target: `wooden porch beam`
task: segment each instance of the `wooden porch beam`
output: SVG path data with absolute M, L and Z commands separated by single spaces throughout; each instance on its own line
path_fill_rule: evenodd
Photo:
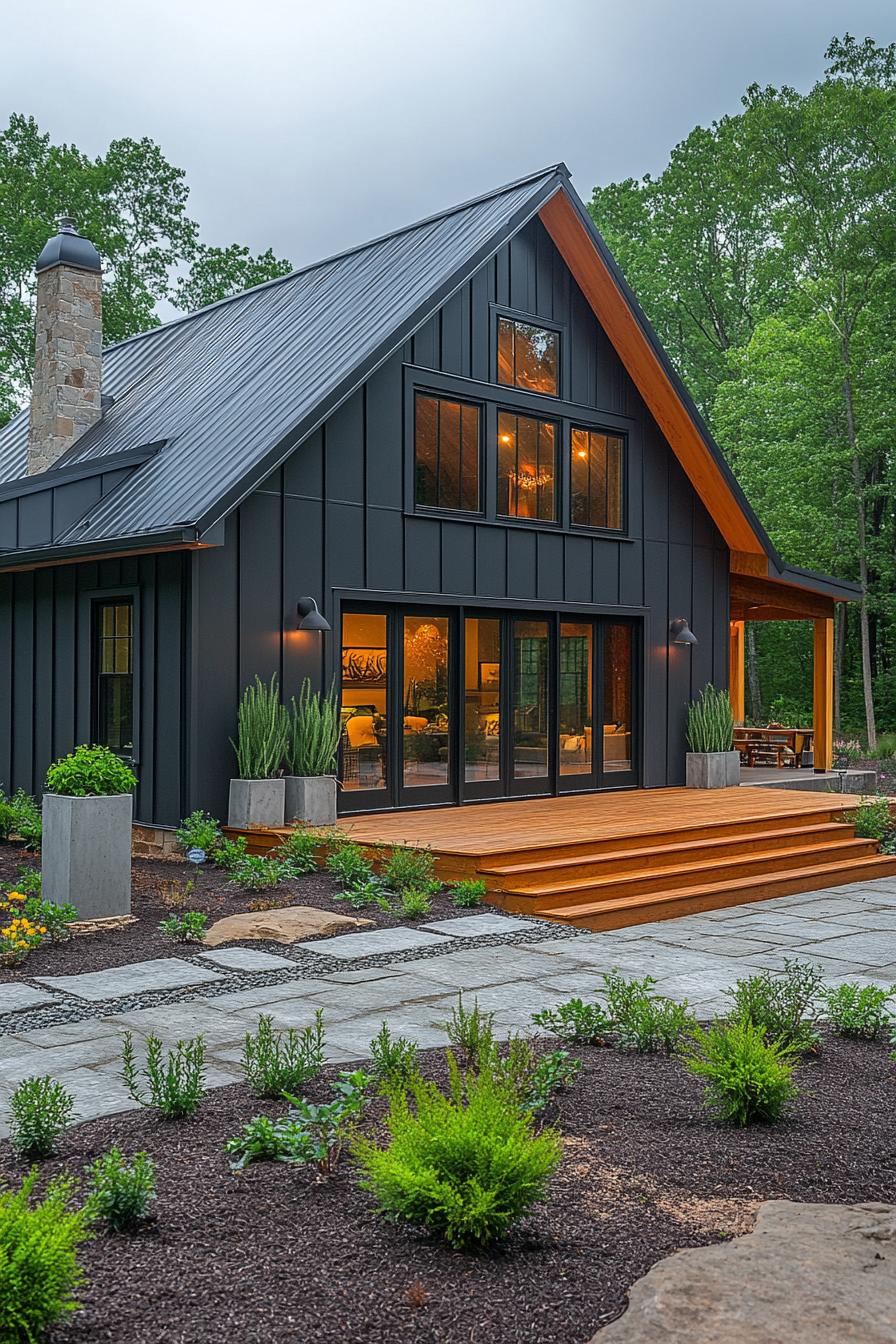
M 768 608 L 789 613 L 788 619 L 812 619 L 833 618 L 834 602 L 832 598 L 745 575 L 730 574 L 730 599 L 733 607 L 739 603 L 738 615 L 743 614 L 747 620 L 762 619 L 762 608 Z
M 814 620 L 813 699 L 813 735 L 814 769 L 818 771 L 830 770 L 833 762 L 834 642 L 834 626 L 833 617 Z
M 745 623 L 741 620 L 732 620 L 730 624 L 729 679 L 729 695 L 734 719 L 737 724 L 742 724 L 745 716 Z

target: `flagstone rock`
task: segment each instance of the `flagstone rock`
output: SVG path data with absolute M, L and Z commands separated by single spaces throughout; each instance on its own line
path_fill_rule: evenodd
M 217 921 L 208 929 L 203 940 L 205 947 L 217 947 L 226 942 L 241 941 L 270 941 L 286 944 L 329 935 L 343 934 L 351 930 L 372 926 L 373 921 L 364 918 L 348 916 L 307 906 L 292 906 L 261 912 L 251 912 L 228 916 Z
M 771 1201 L 761 1206 L 753 1233 L 724 1244 L 684 1250 L 661 1261 L 631 1287 L 626 1314 L 594 1335 L 592 1344 L 760 1344 L 892 1344 L 896 1337 L 896 1206 L 880 1204 L 832 1205 Z

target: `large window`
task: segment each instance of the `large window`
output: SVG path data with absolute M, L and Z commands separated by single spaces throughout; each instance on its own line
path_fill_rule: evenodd
M 557 426 L 552 422 L 501 411 L 498 416 L 498 472 L 497 511 L 499 515 L 553 522 L 557 519 L 556 464 Z
M 480 508 L 479 465 L 480 461 L 480 415 L 478 406 L 458 401 L 418 394 L 415 403 L 415 497 L 417 506 L 478 512 Z
M 387 788 L 388 705 L 387 694 L 387 617 L 385 613 L 344 613 L 342 625 L 341 672 L 342 758 L 342 787 L 347 790 L 374 790 Z
M 522 321 L 499 316 L 497 339 L 497 370 L 499 383 L 545 394 L 559 396 L 559 333 Z
M 96 742 L 122 755 L 132 756 L 133 750 L 133 599 L 118 599 L 114 601 L 97 602 L 94 609 L 94 659 L 95 673 L 94 734 Z
M 582 428 L 572 428 L 571 440 L 571 521 L 573 525 L 621 530 L 623 524 L 623 445 L 621 437 Z

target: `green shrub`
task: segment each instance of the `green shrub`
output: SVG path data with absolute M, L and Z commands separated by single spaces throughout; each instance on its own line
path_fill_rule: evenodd
M 414 920 L 426 917 L 432 912 L 432 901 L 430 896 L 425 890 L 413 889 L 405 889 L 401 892 L 395 912 L 399 917 L 409 920 Z
M 324 1043 L 323 1010 L 317 1009 L 314 1024 L 300 1030 L 290 1029 L 283 1033 L 275 1032 L 271 1015 L 260 1015 L 256 1034 L 247 1033 L 244 1040 L 242 1067 L 248 1084 L 257 1095 L 264 1097 L 278 1097 L 303 1086 L 318 1074 L 324 1063 Z
M 450 884 L 449 888 L 454 906 L 458 908 L 473 908 L 482 904 L 486 893 L 486 884 L 484 880 L 478 879 L 467 879 Z
M 683 1036 L 695 1028 L 696 1020 L 686 1001 L 680 1003 L 654 992 L 655 980 L 648 975 L 641 980 L 628 979 L 614 971 L 602 977 L 609 1016 L 613 1024 L 614 1043 L 620 1048 L 646 1053 L 663 1051 L 669 1055 Z
M 388 856 L 381 864 L 380 874 L 388 886 L 400 895 L 408 890 L 428 890 L 430 883 L 434 882 L 434 856 L 429 849 L 421 847 L 396 846 L 392 848 Z
M 504 1237 L 546 1192 L 548 1180 L 561 1159 L 560 1135 L 550 1129 L 535 1134 L 532 1115 L 522 1112 L 511 1084 L 487 1070 L 462 1076 L 449 1053 L 451 1080 L 447 1097 L 435 1084 L 416 1078 L 410 1085 L 413 1107 L 406 1092 L 393 1090 L 385 1123 L 389 1139 L 384 1148 L 366 1137 L 355 1140 L 353 1154 L 364 1175 L 363 1185 L 373 1193 L 381 1212 L 392 1220 L 426 1228 L 461 1250 L 476 1250 Z
M 0 791 L 0 841 L 5 842 L 16 832 L 16 815 L 14 807 L 4 794 Z
M 126 1031 L 123 1038 L 122 1077 L 130 1097 L 143 1108 L 155 1108 L 162 1118 L 174 1120 L 193 1115 L 198 1108 L 204 1094 L 204 1041 L 201 1035 L 191 1040 L 179 1040 L 173 1048 L 164 1053 L 161 1039 L 152 1033 L 147 1037 L 147 1057 L 143 1076 L 149 1088 L 149 1099 L 145 1098 L 141 1091 L 139 1071 L 136 1064 L 132 1033 Z
M 772 1122 L 780 1117 L 787 1102 L 797 1091 L 791 1076 L 796 1049 L 768 1037 L 759 1025 L 746 1018 L 713 1023 L 710 1028 L 693 1036 L 683 1055 L 686 1068 L 705 1081 L 705 1103 L 717 1118 L 742 1127 L 757 1121 Z
M 39 896 L 42 888 L 41 869 L 25 866 L 20 866 L 15 882 L 15 889 L 20 892 Z
M 195 911 L 187 911 L 182 914 L 176 914 L 168 917 L 159 923 L 159 928 L 162 934 L 176 942 L 187 943 L 201 943 L 204 937 L 207 923 L 207 917 L 203 912 Z
M 231 742 L 237 757 L 239 777 L 245 780 L 269 779 L 279 773 L 288 749 L 290 730 L 290 719 L 287 711 L 281 702 L 277 675 L 275 673 L 267 685 L 256 675 L 254 683 L 245 688 L 238 707 L 237 740 Z
M 54 1152 L 57 1139 L 70 1125 L 74 1117 L 74 1100 L 63 1086 L 47 1075 L 25 1078 L 15 1089 L 10 1099 L 10 1143 L 19 1155 L 29 1160 L 46 1158 Z
M 857 808 L 846 814 L 845 819 L 854 826 L 856 837 L 882 841 L 893 826 L 888 799 L 882 795 L 862 798 Z
M 234 839 L 223 839 L 217 847 L 214 854 L 214 861 L 217 867 L 226 872 L 233 872 L 247 856 L 247 841 L 245 836 L 239 836 Z
M 322 776 L 335 774 L 337 753 L 341 729 L 335 681 L 325 696 L 312 691 L 310 678 L 306 678 L 301 686 L 298 698 L 292 697 L 287 754 L 290 773 L 297 776 Z
M 819 966 L 793 959 L 785 959 L 783 972 L 766 971 L 751 977 L 740 979 L 725 992 L 733 1001 L 731 1019 L 751 1022 L 763 1031 L 769 1040 L 802 1053 L 817 1050 L 821 1038 L 815 1024 L 815 1012 L 822 989 L 824 974 Z
M 8 840 L 12 835 L 24 840 L 32 849 L 40 846 L 42 823 L 40 808 L 33 798 L 20 788 L 9 798 L 0 789 L 0 841 Z
M 147 1219 L 150 1203 L 156 1199 L 155 1166 L 153 1159 L 145 1152 L 137 1152 L 129 1163 L 118 1148 L 113 1147 L 91 1165 L 88 1206 L 95 1217 L 104 1219 L 114 1231 L 127 1231 Z
M 370 1071 L 374 1081 L 386 1090 L 396 1086 L 406 1086 L 419 1072 L 419 1053 L 417 1045 L 412 1041 L 400 1035 L 393 1038 L 385 1019 L 378 1034 L 371 1039 L 369 1048 L 371 1059 Z
M 317 854 L 323 843 L 323 838 L 318 830 L 306 828 L 294 827 L 276 850 L 276 854 L 285 866 L 288 865 L 291 875 L 298 876 L 316 871 L 318 867 Z
M 229 870 L 229 882 L 245 890 L 256 892 L 268 890 L 278 885 L 284 878 L 283 865 L 275 858 L 265 855 L 253 855 L 245 854 L 233 863 Z
M 733 749 L 734 721 L 729 694 L 707 683 L 697 699 L 688 705 L 687 738 L 691 751 L 703 753 L 714 752 L 726 752 Z
M 581 1061 L 571 1057 L 566 1050 L 558 1050 L 539 1056 L 529 1040 L 517 1035 L 510 1038 L 503 1054 L 496 1049 L 490 1066 L 496 1075 L 507 1080 L 512 1087 L 522 1110 L 536 1114 L 545 1109 L 558 1089 L 571 1087 L 582 1067 Z
M 327 871 L 347 886 L 369 881 L 373 876 L 373 868 L 360 846 L 345 838 L 341 837 L 334 841 L 334 847 L 328 855 L 325 864 Z
M 256 1117 L 246 1124 L 240 1134 L 227 1142 L 225 1147 L 231 1158 L 231 1169 L 240 1171 L 253 1161 L 275 1161 L 291 1164 L 314 1164 L 324 1176 L 332 1173 L 356 1119 L 362 1114 L 370 1077 L 359 1069 L 353 1073 L 343 1072 L 330 1088 L 335 1094 L 333 1102 L 320 1105 L 285 1094 L 294 1106 L 287 1117 L 274 1121 L 264 1117 Z
M 845 983 L 827 990 L 824 995 L 825 1015 L 835 1033 L 845 1037 L 872 1040 L 893 1020 L 893 1014 L 888 1006 L 896 995 L 896 984 L 886 989 L 871 985 L 861 987 L 855 984 Z
M 51 1182 L 42 1200 L 33 1204 L 31 1200 L 38 1173 L 33 1170 L 23 1181 L 18 1191 L 0 1190 L 0 1338 L 7 1344 L 37 1344 L 48 1328 L 77 1309 L 75 1294 L 85 1279 L 78 1261 L 79 1247 L 90 1235 L 90 1210 L 73 1208 L 75 1185 L 71 1179 L 60 1177 Z
M 68 937 L 70 933 L 69 925 L 78 919 L 78 913 L 74 905 L 66 902 L 59 904 L 40 898 L 40 883 L 38 879 L 36 894 L 28 895 L 22 906 L 23 914 L 37 925 L 44 928 L 46 932 L 45 936 L 57 940 L 62 940 Z M 24 884 L 18 883 L 16 889 L 24 894 Z
M 483 1061 L 488 1062 L 493 1059 L 495 1050 L 494 1025 L 495 1014 L 481 1011 L 476 998 L 472 1010 L 467 1010 L 464 1005 L 462 992 L 459 992 L 457 1005 L 445 1027 L 450 1044 L 456 1050 L 460 1050 L 468 1067 L 478 1067 Z
M 567 1043 L 607 1045 L 614 1024 L 604 1008 L 600 1003 L 587 1003 L 577 997 L 552 1009 L 543 1010 L 533 1015 L 531 1022 Z
M 114 753 L 105 746 L 80 745 L 72 752 L 51 765 L 47 773 L 46 787 L 48 792 L 68 796 L 108 796 L 130 793 L 136 787 L 137 781 L 133 771 Z
M 391 894 L 381 878 L 373 874 L 369 878 L 357 880 L 347 885 L 343 891 L 334 894 L 334 899 L 347 901 L 355 909 L 361 909 L 374 905 L 387 912 L 392 912 L 392 903 Z
M 214 858 L 215 854 L 222 842 L 223 838 L 219 822 L 207 812 L 199 809 L 184 818 L 176 829 L 175 836 L 179 847 L 185 854 L 192 849 L 201 849 L 208 858 Z

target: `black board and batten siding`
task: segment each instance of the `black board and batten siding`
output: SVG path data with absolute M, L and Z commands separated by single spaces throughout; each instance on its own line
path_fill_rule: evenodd
M 540 222 L 536 218 L 484 266 L 227 520 L 225 546 L 193 554 L 191 607 L 195 624 L 190 752 L 190 804 L 223 812 L 233 759 L 228 741 L 240 688 L 254 676 L 277 672 L 287 695 L 294 693 L 306 672 L 324 685 L 335 669 L 340 603 L 354 598 L 423 601 L 430 595 L 472 598 L 534 610 L 643 611 L 644 710 L 642 783 L 647 787 L 683 783 L 686 701 L 706 683 L 728 684 L 728 550 Z M 629 527 L 624 540 L 548 527 L 416 514 L 407 495 L 405 397 L 410 368 L 487 382 L 492 381 L 492 304 L 562 323 L 567 351 L 568 399 L 614 418 L 606 426 L 627 431 Z M 335 629 L 322 640 L 296 630 L 296 601 L 303 594 L 315 597 Z M 668 646 L 669 621 L 687 616 L 700 642 L 694 647 Z

